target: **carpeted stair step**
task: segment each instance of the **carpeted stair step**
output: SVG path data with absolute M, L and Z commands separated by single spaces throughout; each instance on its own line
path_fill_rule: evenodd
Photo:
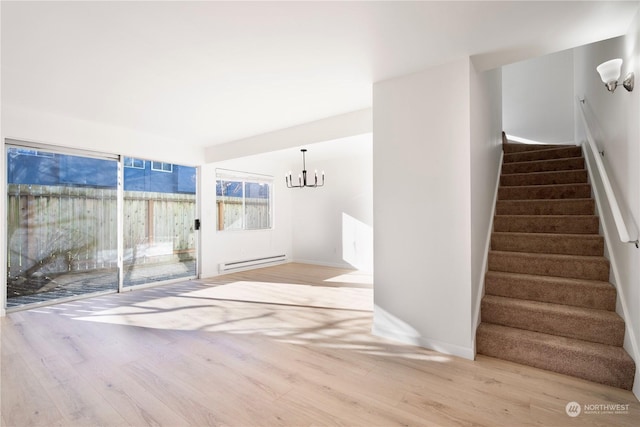
M 509 163 L 531 161 L 547 160 L 562 159 L 582 156 L 582 148 L 579 146 L 556 148 L 540 150 L 504 154 L 503 159 L 504 164 Z
M 503 152 L 506 154 L 522 152 L 544 150 L 556 148 L 562 148 L 575 147 L 572 145 L 565 145 L 543 144 L 529 144 L 519 143 L 507 142 L 503 144 Z
M 477 329 L 476 342 L 477 353 L 556 372 L 615 387 L 631 390 L 635 373 L 635 363 L 623 348 L 584 341 L 502 326 L 482 323 Z
M 595 212 L 595 203 L 593 199 L 555 199 L 551 200 L 498 200 L 496 204 L 496 215 L 593 215 Z
M 583 157 L 575 157 L 573 158 L 567 158 L 551 160 L 531 161 L 504 163 L 502 167 L 502 174 L 527 173 L 533 172 L 556 171 L 578 169 L 585 169 L 585 162 Z
M 501 232 L 493 232 L 491 236 L 491 249 L 502 251 L 575 255 L 598 256 L 602 256 L 604 252 L 604 241 L 603 237 L 597 234 L 566 234 L 544 233 L 523 233 Z
M 609 282 L 535 275 L 489 271 L 485 274 L 485 294 L 536 301 L 603 310 L 615 311 L 616 303 L 616 290 Z
M 481 304 L 481 322 L 486 323 L 497 324 L 510 327 L 604 344 L 622 347 L 624 339 L 625 327 L 624 320 L 616 313 L 612 311 L 600 310 L 543 302 L 525 300 L 489 295 L 484 295 Z M 589 327 L 585 327 L 588 323 Z
M 515 144 L 507 141 L 503 132 L 503 160 L 485 282 L 484 296 L 481 301 L 481 322 L 476 333 L 476 348 L 478 353 L 582 378 L 625 389 L 632 389 L 636 365 L 624 349 L 625 322 L 616 312 L 617 292 L 609 281 L 610 263 L 604 256 L 604 238 L 599 235 L 600 227 L 590 186 L 581 147 Z
M 529 200 L 533 199 L 537 200 L 542 199 L 579 199 L 591 197 L 591 186 L 587 183 L 576 183 L 572 184 L 535 185 L 527 186 L 501 186 L 498 190 L 498 200 Z
M 494 231 L 499 232 L 543 233 L 582 234 L 597 234 L 599 231 L 599 224 L 598 217 L 594 215 L 496 215 L 494 219 Z
M 586 256 L 509 252 L 490 250 L 488 258 L 488 270 L 497 271 L 548 276 L 604 281 L 608 281 L 610 265 L 606 258 L 597 256 Z
M 556 171 L 546 172 L 520 173 L 512 174 L 502 174 L 500 178 L 500 186 L 515 186 L 564 184 L 581 183 L 588 183 L 588 172 L 584 169 L 577 169 L 575 170 Z

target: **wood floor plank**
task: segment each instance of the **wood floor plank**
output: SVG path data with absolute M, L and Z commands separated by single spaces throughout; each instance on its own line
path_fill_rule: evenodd
M 559 425 L 602 426 L 606 425 L 635 426 L 640 418 L 640 405 L 631 392 L 483 356 L 471 361 L 372 336 L 372 288 L 370 276 L 347 270 L 289 263 L 268 268 L 226 275 L 12 313 L 0 320 L 2 329 L 0 348 L 2 359 L 0 422 L 3 426 L 55 425 L 76 426 L 156 425 L 161 426 L 368 426 L 375 425 L 448 426 L 536 426 Z M 574 419 L 566 415 L 565 406 L 573 400 L 584 405 L 610 404 L 629 405 L 623 414 L 583 414 Z
M 179 415 L 150 393 L 140 383 L 131 380 L 130 376 L 121 369 L 114 369 L 106 370 L 96 366 L 83 365 L 76 368 L 85 379 L 92 381 L 97 393 L 94 401 L 107 402 L 126 420 L 127 425 L 137 426 L 188 425 L 187 420 Z M 111 419 L 104 419 L 99 425 L 110 425 Z
M 0 393 L 1 413 L 6 426 L 49 426 L 65 424 L 65 416 L 58 409 L 53 401 L 52 397 L 39 380 L 31 371 L 28 366 L 19 354 L 13 354 L 3 353 L 0 373 L 2 380 L 0 384 L 1 388 Z

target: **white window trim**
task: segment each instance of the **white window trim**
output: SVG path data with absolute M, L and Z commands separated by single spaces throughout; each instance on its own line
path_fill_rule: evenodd
M 146 160 L 132 157 L 125 157 L 125 159 L 123 159 L 123 163 L 125 168 L 140 169 L 145 169 L 146 164 Z M 140 161 L 142 162 L 142 166 L 135 166 L 135 161 Z M 131 165 L 127 164 L 126 159 L 131 159 Z
M 151 161 L 151 170 L 154 171 L 160 172 L 171 173 L 173 172 L 173 165 L 172 163 L 153 161 Z M 162 168 L 166 165 L 170 165 L 170 170 L 166 170 Z M 162 164 L 161 168 L 157 168 L 153 166 L 156 164 Z
M 216 229 L 217 232 L 256 232 L 272 230 L 274 227 L 274 196 L 273 192 L 274 188 L 274 177 L 269 175 L 222 169 L 216 169 L 215 181 L 217 186 L 217 181 L 233 181 L 242 182 L 243 186 L 243 195 L 242 199 L 243 213 L 243 219 L 242 228 L 224 229 Z M 246 183 L 256 183 L 269 185 L 269 227 L 264 228 L 252 229 L 246 228 L 246 224 L 244 220 L 244 214 L 246 198 L 245 193 Z M 217 210 L 216 208 L 216 223 L 217 221 Z M 216 190 L 216 201 L 218 198 Z

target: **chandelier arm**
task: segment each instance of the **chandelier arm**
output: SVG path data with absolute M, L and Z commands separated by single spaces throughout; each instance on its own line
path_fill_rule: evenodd
M 317 169 L 314 175 L 314 184 L 308 184 L 307 178 L 306 161 L 306 153 L 307 149 L 301 149 L 303 156 L 303 168 L 302 173 L 298 175 L 298 185 L 293 185 L 293 181 L 291 171 L 289 171 L 289 175 L 285 174 L 285 179 L 287 188 L 303 188 L 307 187 L 311 188 L 315 188 L 324 186 L 325 182 L 325 175 L 323 170 L 322 173 L 322 183 L 318 185 L 318 176 Z

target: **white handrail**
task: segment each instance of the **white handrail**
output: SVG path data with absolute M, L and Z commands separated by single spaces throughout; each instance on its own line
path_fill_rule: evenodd
M 596 165 L 616 226 L 619 236 L 621 242 L 626 243 L 634 243 L 638 248 L 639 244 L 637 232 L 632 237 L 626 225 L 621 211 L 606 171 L 605 166 L 601 158 L 601 152 L 599 151 L 594 138 L 589 127 L 583 107 L 586 99 L 578 99 L 580 115 L 581 116 L 588 145 L 593 155 Z

